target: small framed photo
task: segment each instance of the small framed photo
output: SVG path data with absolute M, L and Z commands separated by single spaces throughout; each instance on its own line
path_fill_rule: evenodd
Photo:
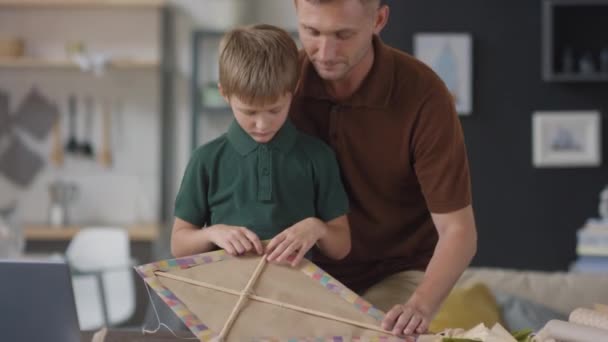
M 459 115 L 470 115 L 473 109 L 472 106 L 473 97 L 472 90 L 472 36 L 467 33 L 416 33 L 414 36 L 414 55 L 437 73 L 444 82 L 451 93 L 454 99 L 456 109 Z
M 601 165 L 601 119 L 599 111 L 538 111 L 533 114 L 532 120 L 533 132 L 533 165 L 540 168 L 596 167 Z

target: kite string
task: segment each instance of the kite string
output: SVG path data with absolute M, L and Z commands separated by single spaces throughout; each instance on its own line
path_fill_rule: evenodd
M 193 337 L 181 337 L 177 336 L 173 330 L 166 324 L 161 322 L 156 308 L 150 292 L 149 285 L 144 281 L 148 294 L 149 300 L 154 312 L 156 319 L 158 323 L 157 327 L 153 330 L 148 330 L 145 326 L 145 322 L 142 326 L 142 335 L 149 334 L 155 334 L 163 327 L 170 331 L 173 336 L 179 339 L 188 340 L 196 340 L 199 338 Z

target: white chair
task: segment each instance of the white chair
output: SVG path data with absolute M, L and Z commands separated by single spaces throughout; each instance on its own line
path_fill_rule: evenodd
M 109 227 L 93 227 L 83 229 L 71 240 L 66 252 L 66 258 L 72 269 L 72 279 L 76 304 L 80 327 L 82 331 L 94 330 L 104 326 L 114 326 L 127 321 L 133 314 L 135 310 L 135 299 L 134 278 L 130 253 L 130 244 L 128 234 L 124 229 Z

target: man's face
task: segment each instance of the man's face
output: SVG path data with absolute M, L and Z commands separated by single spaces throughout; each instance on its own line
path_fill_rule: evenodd
M 273 103 L 261 106 L 254 105 L 250 105 L 241 101 L 237 96 L 231 96 L 228 100 L 236 120 L 241 127 L 258 143 L 266 143 L 272 140 L 272 139 L 281 128 L 286 121 L 292 97 L 291 92 L 282 96 Z
M 321 78 L 330 81 L 339 81 L 347 77 L 352 69 L 359 63 L 372 47 L 372 37 L 376 29 L 377 10 L 361 3 L 359 0 L 340 0 L 323 3 L 312 3 L 306 0 L 296 0 L 298 27 L 300 39 L 307 54 Z

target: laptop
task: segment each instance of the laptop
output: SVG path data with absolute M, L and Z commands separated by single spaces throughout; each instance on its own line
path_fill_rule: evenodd
M 25 261 L 0 260 L 0 341 L 25 341 L 80 342 L 80 333 L 69 268 L 65 262 Z

